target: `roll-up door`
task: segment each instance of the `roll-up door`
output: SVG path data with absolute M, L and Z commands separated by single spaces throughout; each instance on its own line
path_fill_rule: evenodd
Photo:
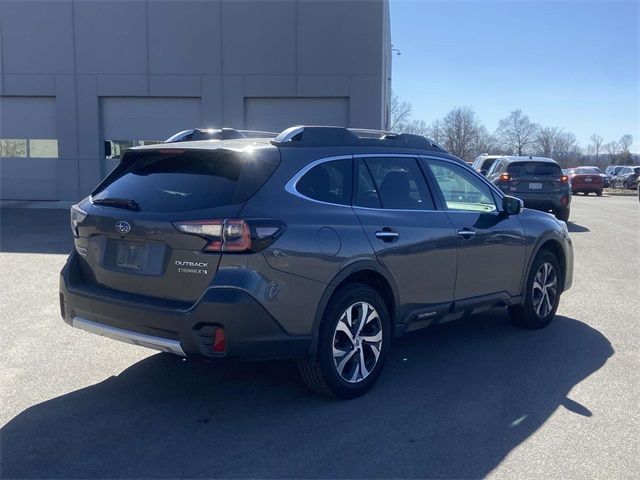
M 55 97 L 31 97 L 1 96 L 0 101 L 0 198 L 4 200 L 58 200 L 58 147 L 56 119 Z

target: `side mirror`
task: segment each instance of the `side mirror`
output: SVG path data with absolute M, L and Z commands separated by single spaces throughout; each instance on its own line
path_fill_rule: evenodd
M 520 199 L 515 197 L 509 196 L 503 196 L 502 207 L 504 212 L 509 215 L 516 215 L 521 213 L 524 207 L 524 202 Z

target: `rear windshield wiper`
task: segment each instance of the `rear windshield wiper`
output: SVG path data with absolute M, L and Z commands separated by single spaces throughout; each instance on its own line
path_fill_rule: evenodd
M 101 199 L 93 199 L 92 203 L 96 205 L 101 205 L 110 207 L 126 209 L 134 211 L 140 211 L 140 208 L 138 204 L 135 200 L 116 198 L 103 198 Z

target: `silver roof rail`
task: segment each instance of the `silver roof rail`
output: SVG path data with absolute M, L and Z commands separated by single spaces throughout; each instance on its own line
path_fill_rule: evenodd
M 432 149 L 446 152 L 442 147 L 432 140 L 420 135 L 404 133 L 397 133 L 372 129 L 363 129 L 328 126 L 305 126 L 300 125 L 286 128 L 274 138 L 271 143 L 278 146 L 294 146 L 298 147 L 325 146 L 372 146 L 423 149 Z

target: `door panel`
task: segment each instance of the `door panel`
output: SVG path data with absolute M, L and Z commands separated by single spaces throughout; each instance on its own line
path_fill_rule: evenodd
M 455 294 L 455 299 L 458 300 L 497 293 L 505 292 L 512 296 L 519 295 L 520 286 L 524 264 L 524 235 L 520 220 L 515 216 L 507 216 L 499 212 L 485 213 L 454 211 L 450 210 L 446 213 L 454 224 L 456 232 L 466 230 L 476 232 L 472 237 L 458 235 L 458 270 Z
M 452 301 L 455 282 L 457 255 L 456 240 L 453 227 L 445 212 L 433 210 L 433 202 L 424 178 L 415 157 L 383 157 L 356 159 L 354 209 L 379 260 L 392 274 L 396 280 L 402 303 L 408 311 L 437 306 L 433 311 L 446 309 Z
M 456 242 L 452 225 L 445 212 L 431 211 L 397 211 L 354 207 L 354 209 L 360 220 L 364 230 L 379 260 L 393 275 L 398 286 L 402 304 L 412 304 L 415 309 L 453 301 L 457 259 Z M 385 233 L 398 235 L 391 238 L 385 238 Z
M 498 210 L 491 188 L 478 176 L 464 167 L 448 161 L 425 159 L 434 188 L 438 188 L 440 201 L 453 225 L 457 236 L 458 254 L 458 264 L 455 294 L 455 301 L 487 295 L 505 293 L 512 297 L 520 294 L 520 284 L 524 267 L 525 245 L 524 231 L 518 216 L 509 216 Z

